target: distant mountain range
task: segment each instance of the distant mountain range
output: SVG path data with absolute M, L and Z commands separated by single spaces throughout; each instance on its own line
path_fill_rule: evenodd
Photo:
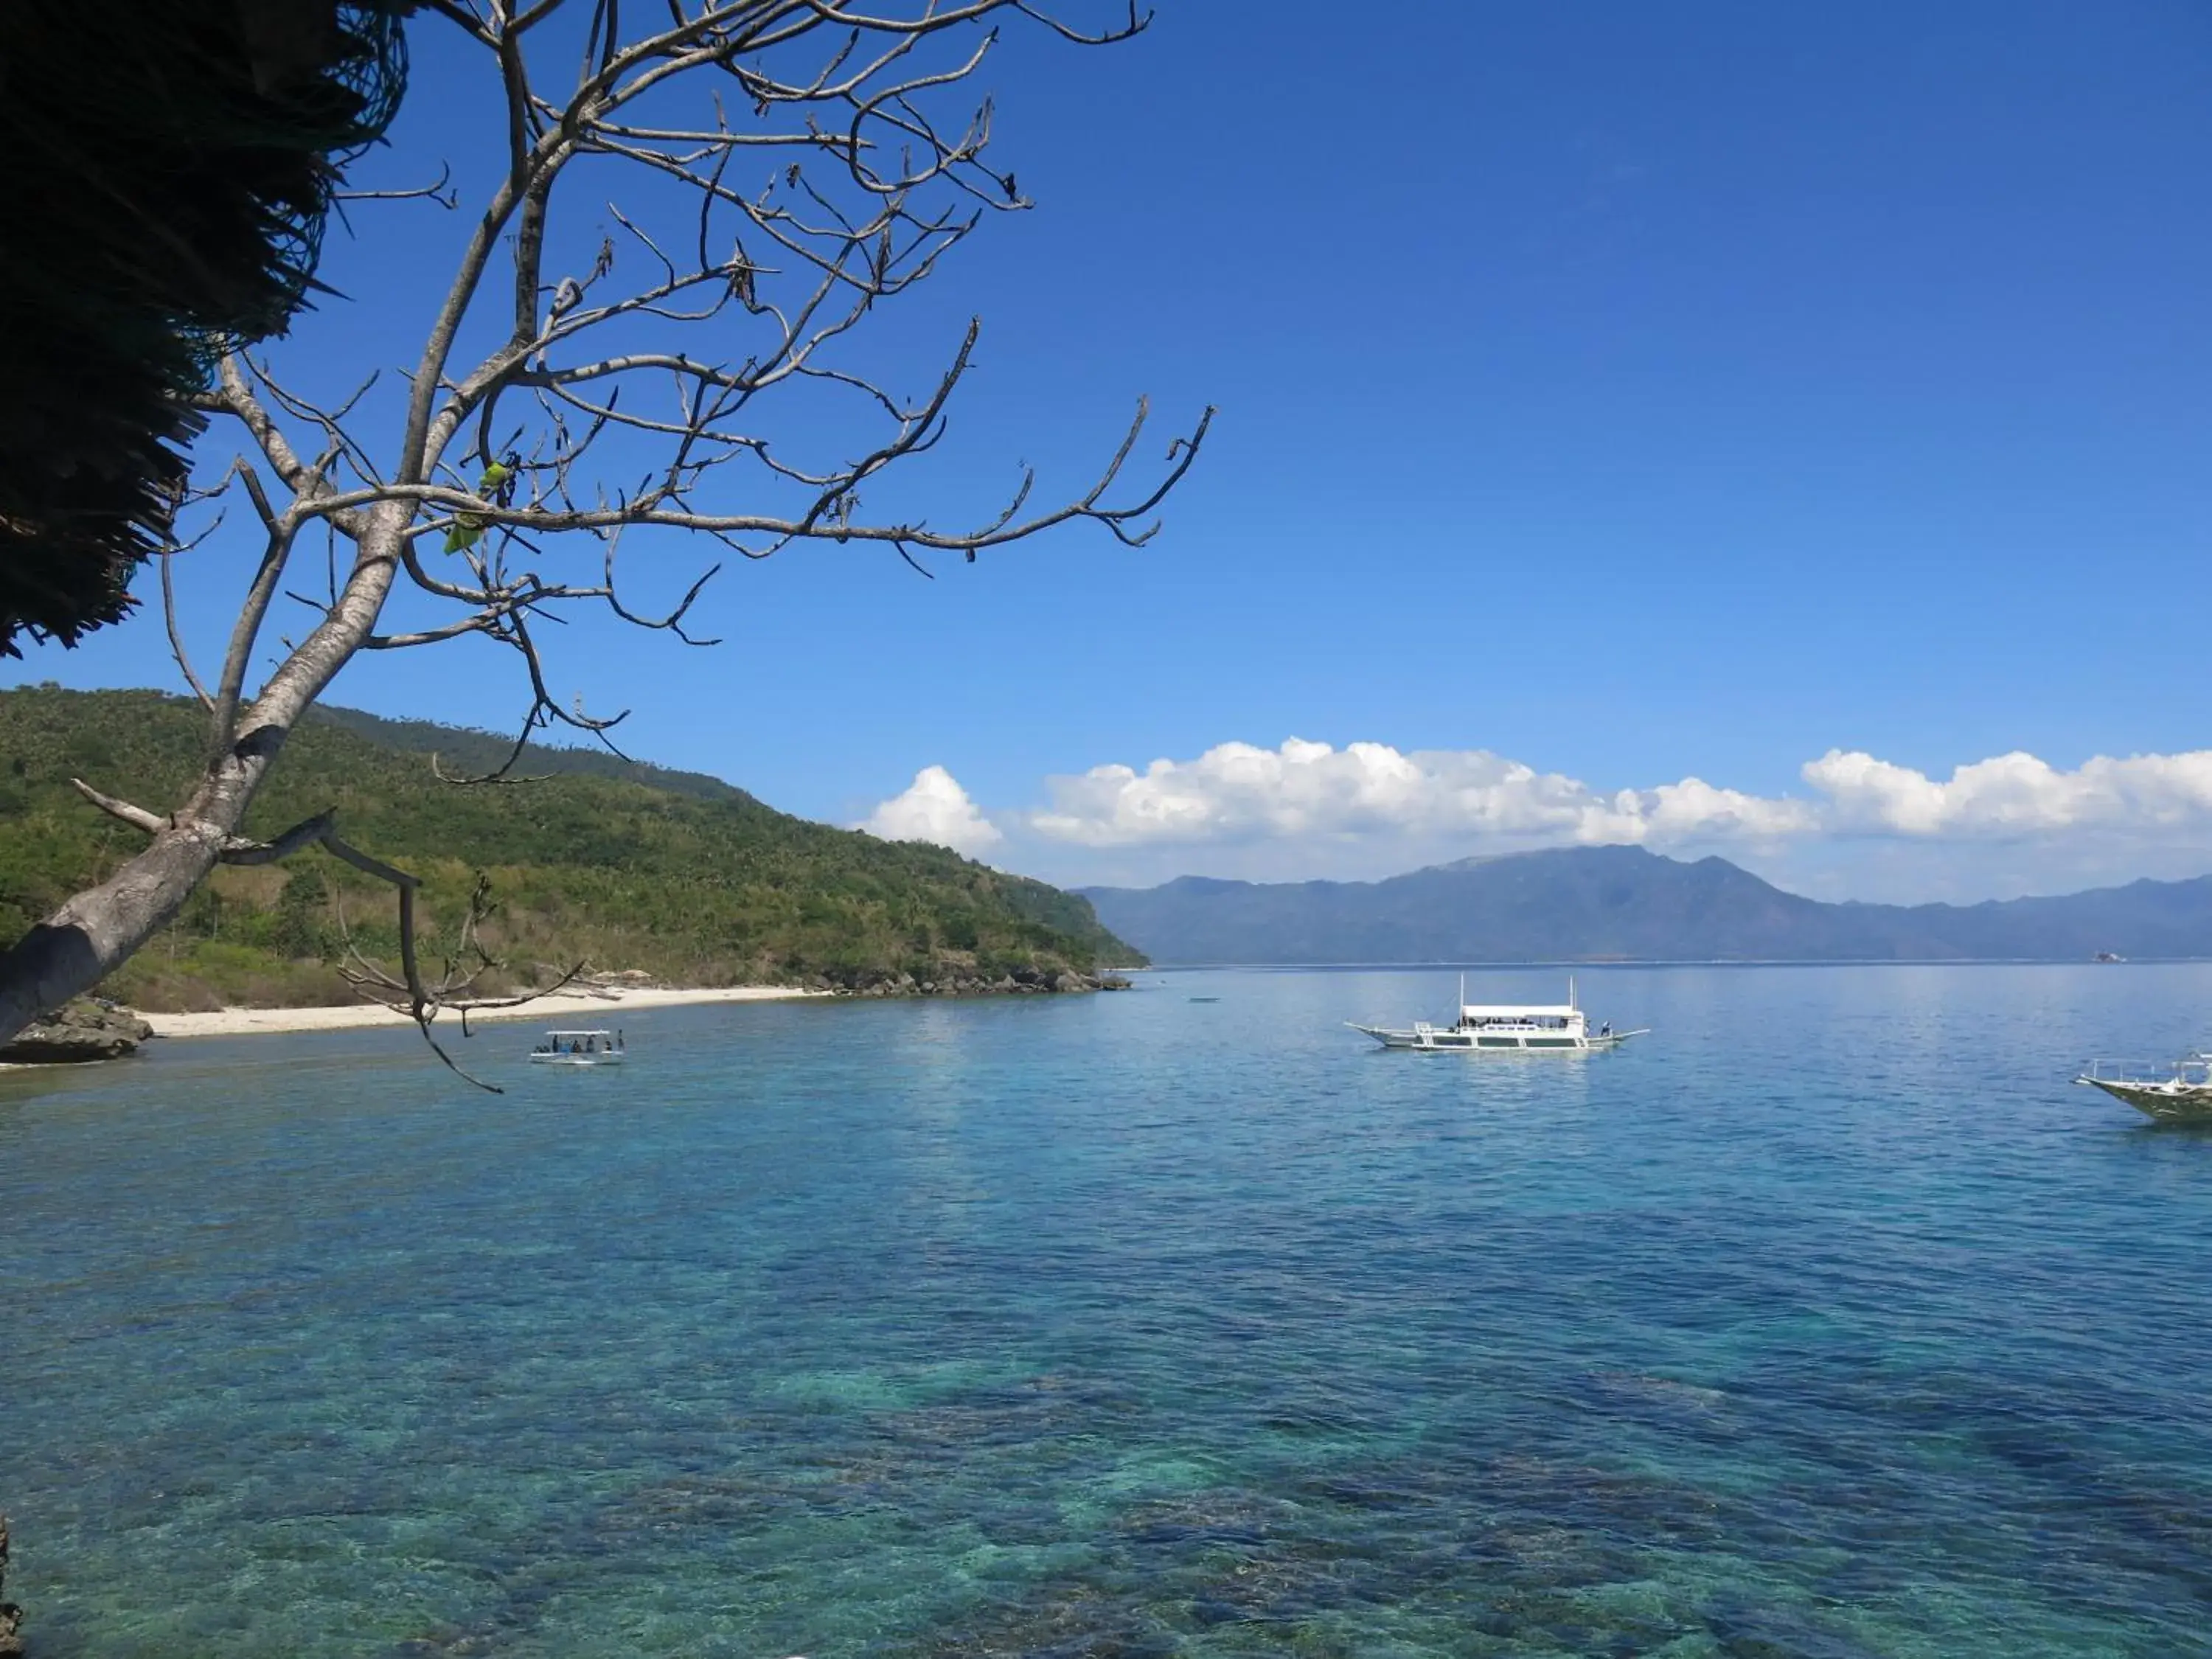
M 1082 888 L 1104 927 L 1162 963 L 1293 964 L 1451 962 L 1982 960 L 2087 959 L 2102 951 L 2142 959 L 2212 956 L 2212 877 L 1964 906 L 1828 903 L 1788 893 L 1717 856 L 1689 863 L 1621 846 L 1547 851 L 1448 864 L 1373 883 L 1256 884 L 1186 877 L 1152 889 Z

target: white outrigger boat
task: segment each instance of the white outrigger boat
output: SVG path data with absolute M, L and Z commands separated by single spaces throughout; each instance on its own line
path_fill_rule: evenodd
M 2162 1066 L 2095 1060 L 2074 1081 L 2078 1085 L 2095 1087 L 2160 1122 L 2212 1122 L 2212 1054 L 2199 1053 Z
M 599 1066 L 621 1064 L 625 1058 L 626 1044 L 621 1032 L 605 1030 L 548 1030 L 544 1038 L 527 1055 L 531 1062 L 573 1066 Z
M 1578 1005 L 1571 977 L 1566 1005 L 1468 1005 L 1462 975 L 1458 1018 L 1443 1028 L 1421 1021 L 1405 1030 L 1346 1022 L 1352 1028 L 1374 1038 L 1385 1048 L 1430 1052 L 1585 1052 L 1610 1049 L 1648 1031 L 1648 1028 L 1616 1033 L 1607 1022 L 1593 1031 Z

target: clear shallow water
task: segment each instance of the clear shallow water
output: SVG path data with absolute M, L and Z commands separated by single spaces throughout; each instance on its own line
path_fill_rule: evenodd
M 465 1094 L 398 1033 L 172 1043 L 106 1075 L 0 1079 L 0 1485 L 40 1659 L 348 1655 L 1174 1655 L 2164 1656 L 2212 1650 L 2212 1135 L 2156 1128 L 2064 1079 L 2090 1053 L 2166 1054 L 2212 1038 L 2212 967 L 1583 970 L 1585 1004 L 1656 1035 L 1616 1055 L 1492 1060 L 1378 1054 L 1336 1019 L 1445 1015 L 1455 981 L 1443 973 L 1151 975 L 1138 993 L 1084 999 L 666 1010 L 628 1020 L 636 1061 L 622 1073 L 532 1073 L 516 1027 L 469 1045 L 509 1095 Z M 1471 994 L 1548 1001 L 1556 974 L 1481 975 Z

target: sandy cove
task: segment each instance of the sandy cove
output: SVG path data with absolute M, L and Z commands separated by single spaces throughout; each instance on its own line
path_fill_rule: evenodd
M 572 1020 L 583 1026 L 611 1025 L 618 1014 L 669 1006 L 732 1003 L 826 996 L 833 994 L 780 986 L 688 989 L 630 988 L 603 994 L 550 994 L 514 1008 L 479 1010 L 470 1013 L 471 1025 L 487 1020 L 532 1020 L 550 1026 Z M 151 1025 L 157 1037 L 173 1038 L 409 1026 L 409 1017 L 374 1003 L 350 1006 L 289 1008 L 230 1008 L 208 1012 L 157 1013 L 132 1011 Z

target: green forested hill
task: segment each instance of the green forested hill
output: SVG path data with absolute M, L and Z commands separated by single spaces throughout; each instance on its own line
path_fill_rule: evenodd
M 907 974 L 918 982 L 1036 975 L 1142 959 L 1102 929 L 1086 901 L 926 845 L 896 843 L 788 817 L 714 779 L 634 764 L 589 750 L 534 750 L 516 772 L 555 775 L 538 781 L 459 787 L 434 777 L 428 754 L 435 749 L 447 770 L 479 770 L 505 751 L 492 736 L 329 710 L 294 732 L 257 805 L 248 831 L 264 836 L 334 805 L 347 840 L 422 877 L 430 924 L 453 928 L 479 871 L 489 878 L 497 909 L 483 934 L 514 983 L 531 982 L 539 966 L 587 958 L 599 970 L 636 970 L 680 985 L 781 982 L 867 985 Z M 71 692 L 49 687 L 0 692 L 0 933 L 9 939 L 133 851 L 143 837 L 91 808 L 68 786 L 71 775 L 157 811 L 173 804 L 205 739 L 198 705 L 152 692 Z M 277 867 L 225 869 L 106 990 L 149 1008 L 350 1000 L 334 968 L 344 928 L 373 957 L 394 951 L 392 893 L 315 850 Z

